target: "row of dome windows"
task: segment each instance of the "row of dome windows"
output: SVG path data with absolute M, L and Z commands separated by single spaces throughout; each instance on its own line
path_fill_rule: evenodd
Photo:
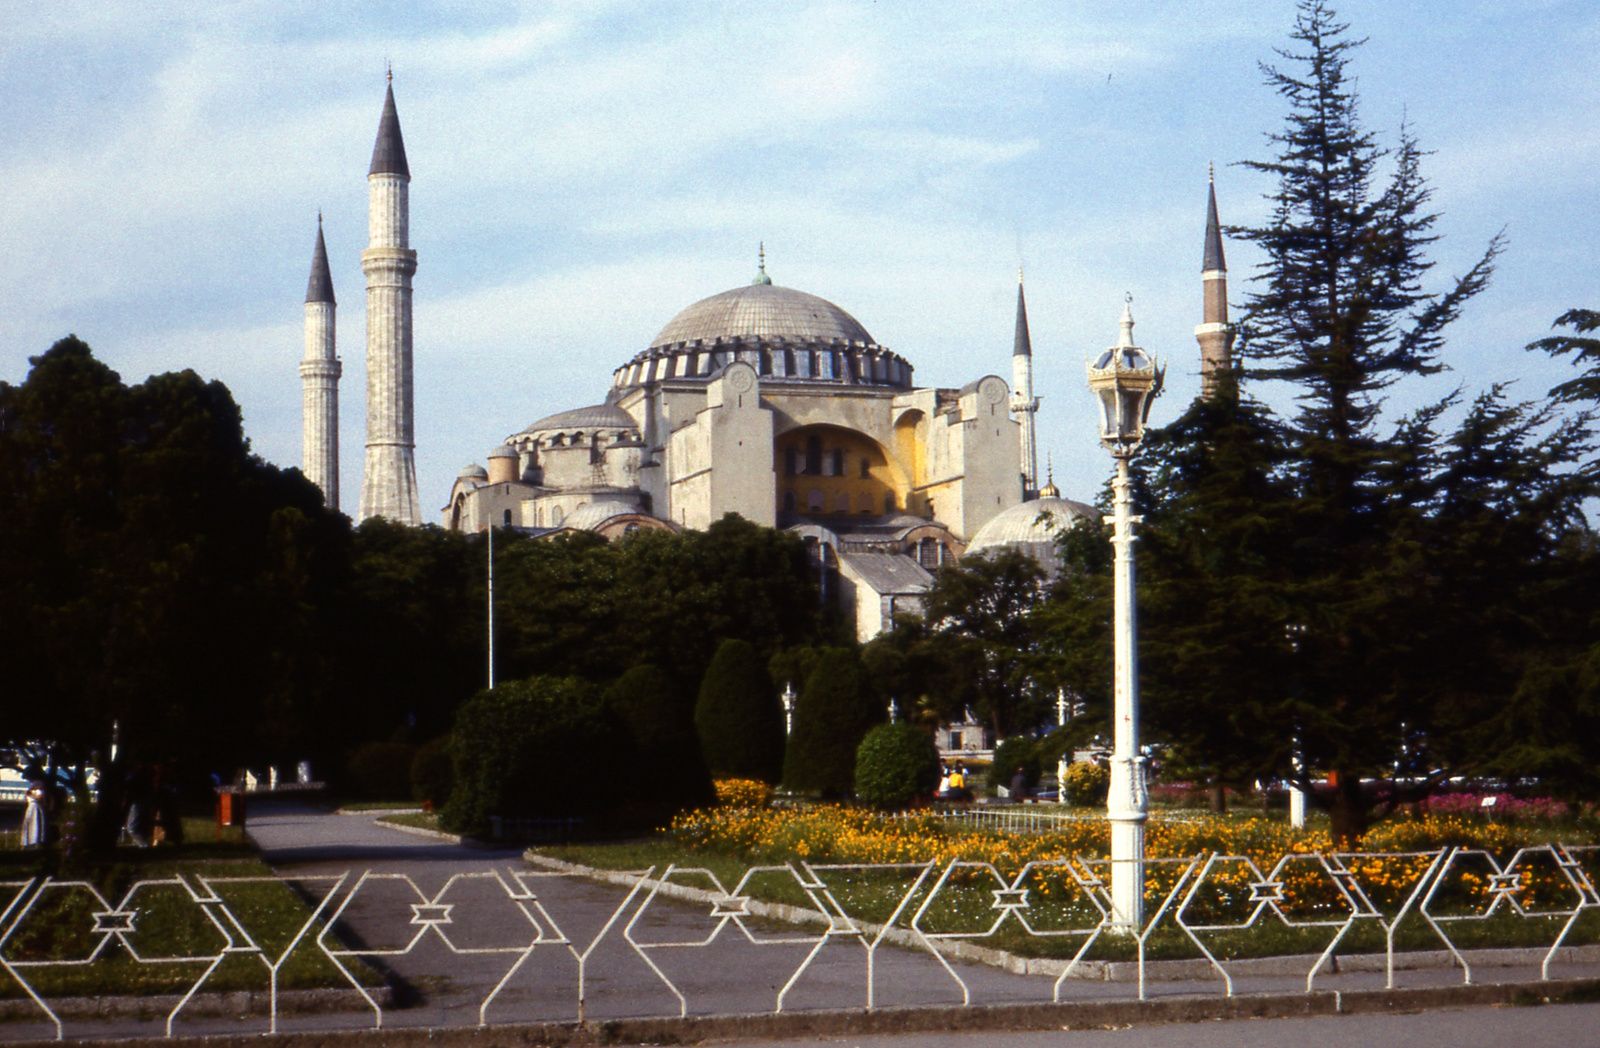
M 835 351 L 751 349 L 674 353 L 631 364 L 618 370 L 616 384 L 621 387 L 673 378 L 706 377 L 738 359 L 753 364 L 762 376 L 827 380 L 844 379 L 853 382 L 910 385 L 912 373 L 910 365 L 888 351 L 874 350 Z
M 583 446 L 587 435 L 580 430 L 569 434 L 555 433 L 535 442 L 540 447 Z M 614 442 L 635 441 L 639 439 L 636 433 L 625 431 L 618 431 L 614 434 L 596 430 L 589 439 L 594 443 L 606 443 L 614 438 Z

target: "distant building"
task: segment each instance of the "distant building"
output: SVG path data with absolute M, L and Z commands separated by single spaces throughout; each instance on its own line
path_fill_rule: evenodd
M 456 477 L 443 510 L 444 526 L 463 532 L 507 525 L 538 534 L 587 529 L 614 539 L 642 528 L 704 528 L 727 513 L 800 534 L 810 550 L 825 594 L 855 612 L 857 637 L 865 641 L 889 626 L 896 614 L 919 612 L 938 566 L 1003 546 L 1022 548 L 1056 571 L 1055 533 L 1073 519 L 1097 516 L 1092 507 L 1060 498 L 1052 483 L 1038 486 L 1032 345 L 1020 272 L 1009 387 L 998 375 L 984 375 L 957 389 L 917 386 L 910 361 L 878 343 L 857 319 L 827 299 L 772 283 L 762 254 L 754 280 L 689 305 L 619 368 L 601 403 L 551 414 L 506 437 Z M 387 90 L 369 172 L 369 245 L 361 257 L 367 280 L 367 436 L 359 515 L 420 524 L 414 460 L 412 286 L 418 258 L 409 241 L 409 170 L 391 83 Z M 306 302 L 306 354 L 300 366 L 304 392 L 304 471 L 338 508 L 338 382 L 342 374 L 334 343 L 335 301 L 320 220 Z M 1228 367 L 1234 331 L 1227 321 L 1226 274 L 1213 188 L 1208 203 L 1204 264 L 1204 322 L 1197 330 L 1208 394 L 1218 371 Z

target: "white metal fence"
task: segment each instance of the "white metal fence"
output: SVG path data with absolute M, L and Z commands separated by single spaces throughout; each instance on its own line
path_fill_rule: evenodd
M 1254 937 L 1291 933 L 1318 939 L 1302 974 L 1310 994 L 1336 954 L 1356 934 L 1383 945 L 1385 984 L 1396 985 L 1396 934 L 1403 924 L 1430 932 L 1458 963 L 1465 983 L 1474 977 L 1464 942 L 1488 924 L 1519 937 L 1540 933 L 1543 978 L 1580 919 L 1600 907 L 1595 885 L 1600 846 L 1523 847 L 1505 860 L 1483 849 L 1455 848 L 1407 853 L 1293 853 L 1267 867 L 1248 856 L 1213 854 L 1145 862 L 1146 924 L 1119 934 L 1111 923 L 1110 860 L 1085 856 L 1027 863 L 1011 872 L 981 861 L 869 864 L 794 864 L 752 867 L 729 885 L 712 869 L 671 865 L 625 874 L 609 895 L 572 873 L 516 868 L 454 874 L 430 892 L 412 874 L 372 870 L 306 877 L 171 876 L 137 881 L 113 897 L 91 882 L 39 877 L 0 882 L 0 969 L 63 1039 L 68 1031 L 51 1002 L 98 971 L 163 971 L 178 988 L 163 1028 L 167 1036 L 196 995 L 250 971 L 269 1001 L 265 1030 L 279 1030 L 281 985 L 288 973 L 342 985 L 377 1028 L 386 1025 L 379 975 L 431 962 L 439 979 L 461 979 L 461 965 L 482 976 L 465 1011 L 480 1025 L 505 1017 L 504 1002 L 525 992 L 532 959 L 553 954 L 576 970 L 567 1017 L 585 1018 L 596 982 L 626 989 L 636 1010 L 652 986 L 671 1015 L 706 1010 L 707 986 L 746 993 L 727 1009 L 784 1012 L 824 948 L 844 943 L 863 948 L 860 982 L 833 980 L 840 1007 L 882 1007 L 886 944 L 894 945 L 896 965 L 919 964 L 964 1005 L 972 1003 L 974 970 L 950 963 L 954 944 L 998 944 L 1026 952 L 1051 941 L 1065 944 L 1048 997 L 1056 1002 L 1099 945 L 1113 944 L 1137 966 L 1138 996 L 1146 997 L 1147 954 L 1156 938 L 1188 944 L 1206 960 L 1222 994 L 1235 993 L 1235 965 Z M 783 947 L 776 976 L 758 975 L 725 952 L 731 946 Z M 788 923 L 775 927 L 760 900 L 789 904 Z M 689 887 L 701 888 L 698 905 L 681 901 Z

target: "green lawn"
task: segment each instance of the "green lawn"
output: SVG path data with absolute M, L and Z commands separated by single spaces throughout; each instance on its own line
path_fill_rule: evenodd
M 181 958 L 215 956 L 224 945 L 242 946 L 253 941 L 263 953 L 231 953 L 211 975 L 201 991 L 267 990 L 270 976 L 260 956 L 276 963 L 308 920 L 327 885 L 279 881 L 238 828 L 225 828 L 219 842 L 213 819 L 185 818 L 185 842 L 182 846 L 118 847 L 107 858 L 87 861 L 51 850 L 0 853 L 0 912 L 47 874 L 51 878 L 0 949 L 7 961 L 17 965 L 36 990 L 46 997 L 153 995 L 185 993 L 211 962 Z M 321 926 L 314 924 L 282 962 L 277 981 L 280 989 L 346 987 L 349 982 L 314 943 Z M 106 919 L 132 923 L 125 942 L 94 929 L 102 900 L 132 917 Z M 23 988 L 10 978 L 0 981 L 0 998 L 26 997 Z M 366 985 L 381 985 L 381 978 L 368 967 L 351 966 Z M 194 900 L 213 896 L 221 902 L 201 905 Z

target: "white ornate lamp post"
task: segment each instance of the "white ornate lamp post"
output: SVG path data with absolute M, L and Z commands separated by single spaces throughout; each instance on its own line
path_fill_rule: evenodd
M 1138 688 L 1133 554 L 1134 526 L 1141 519 L 1131 514 L 1130 461 L 1141 443 L 1150 406 L 1162 387 L 1164 372 L 1151 356 L 1132 343 L 1131 295 L 1121 318 L 1119 343 L 1087 367 L 1089 388 L 1098 398 L 1101 413 L 1100 440 L 1115 459 L 1114 514 L 1105 520 L 1114 526 L 1113 542 L 1115 554 L 1114 615 L 1115 676 L 1114 693 L 1114 741 L 1106 815 L 1111 825 L 1113 928 L 1136 933 L 1142 926 L 1144 832 L 1148 809 L 1138 733 Z
M 1065 805 L 1069 802 L 1067 787 L 1068 756 L 1065 750 L 1058 759 L 1057 770 L 1058 793 L 1057 798 L 1058 804 Z M 1057 711 L 1058 719 L 1058 726 L 1064 728 L 1067 722 L 1067 703 L 1065 687 L 1058 687 Z

